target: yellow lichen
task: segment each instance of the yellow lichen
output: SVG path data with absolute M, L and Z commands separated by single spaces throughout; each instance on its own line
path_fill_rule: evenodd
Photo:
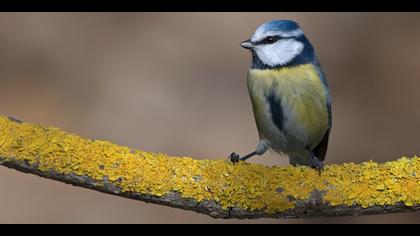
M 174 157 L 164 154 L 135 150 L 106 141 L 90 140 L 68 133 L 56 128 L 44 128 L 38 125 L 27 123 L 20 124 L 0 115 L 0 155 L 3 159 L 25 161 L 37 165 L 41 171 L 52 170 L 63 174 L 70 173 L 87 176 L 100 181 L 106 178 L 124 191 L 153 194 L 160 197 L 171 191 L 176 191 L 186 198 L 192 198 L 197 201 L 214 200 L 225 208 L 236 206 L 240 208 L 252 210 L 264 210 L 268 212 L 279 212 L 294 208 L 296 200 L 306 200 L 316 189 L 324 193 L 324 201 L 334 206 L 341 205 L 358 205 L 365 207 L 376 205 L 390 205 L 401 202 L 408 206 L 420 204 L 420 157 L 408 158 L 404 157 L 398 160 L 381 164 L 370 161 L 359 164 L 349 163 L 327 166 L 321 176 L 314 170 L 304 167 L 269 167 L 261 165 L 244 163 L 232 164 L 225 160 L 195 160 L 189 157 Z

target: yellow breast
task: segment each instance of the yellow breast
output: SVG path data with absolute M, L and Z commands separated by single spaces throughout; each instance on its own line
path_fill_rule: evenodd
M 328 125 L 328 117 L 327 102 L 328 90 L 320 79 L 317 69 L 311 63 L 299 66 L 274 70 L 260 70 L 250 69 L 248 77 L 248 86 L 253 106 L 255 116 L 258 128 L 266 132 L 270 132 L 269 118 L 267 115 L 269 108 L 266 101 L 264 100 L 267 94 L 274 92 L 281 102 L 284 115 L 286 132 L 291 132 L 297 136 L 301 136 L 309 142 L 315 141 L 321 138 Z

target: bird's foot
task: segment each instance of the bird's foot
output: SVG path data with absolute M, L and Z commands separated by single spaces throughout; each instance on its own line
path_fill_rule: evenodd
M 321 173 L 324 169 L 324 165 L 322 161 L 320 161 L 317 157 L 313 156 L 311 160 L 311 167 L 317 170 L 319 174 L 320 176 L 321 174 Z
M 238 154 L 234 152 L 230 154 L 228 158 L 232 163 L 236 163 L 239 162 L 240 158 L 240 154 L 239 156 Z

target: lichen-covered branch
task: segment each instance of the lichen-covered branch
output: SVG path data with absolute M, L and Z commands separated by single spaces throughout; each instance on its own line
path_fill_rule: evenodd
M 347 163 L 336 165 L 327 165 L 321 176 L 314 170 L 304 167 L 269 167 L 256 164 L 242 163 L 233 164 L 225 160 L 197 160 L 187 157 L 174 157 L 163 154 L 135 150 L 105 141 L 87 139 L 68 133 L 56 128 L 48 128 L 6 117 L 0 116 L 0 164 L 5 166 L 51 179 L 120 196 L 194 211 L 221 218 L 257 218 L 266 217 L 285 218 L 374 214 L 420 210 L 420 157 L 409 158 L 403 157 L 398 160 L 381 164 L 370 161 L 359 164 Z

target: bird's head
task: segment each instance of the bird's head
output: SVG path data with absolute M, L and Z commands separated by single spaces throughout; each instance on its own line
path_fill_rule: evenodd
M 251 38 L 241 43 L 241 47 L 251 50 L 253 54 L 253 67 L 260 68 L 272 68 L 284 66 L 291 64 L 299 64 L 313 60 L 313 48 L 296 22 L 289 20 L 274 20 L 265 23 L 258 27 Z

